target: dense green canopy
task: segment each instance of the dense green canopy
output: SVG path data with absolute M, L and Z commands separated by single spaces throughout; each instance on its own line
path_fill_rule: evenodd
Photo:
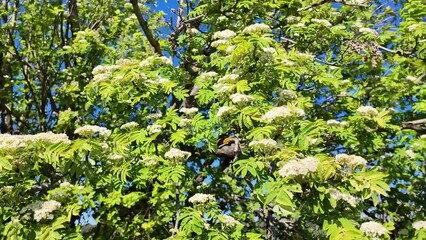
M 393 1 L 343 0 L 184 0 L 164 2 L 129 0 L 76 0 L 60 1 L 0 0 L 0 236 L 7 239 L 426 239 L 426 168 L 424 163 L 426 156 L 426 105 L 426 9 L 421 0 Z M 233 136 L 240 140 L 242 151 L 233 159 L 217 156 L 218 136 Z M 162 11 L 168 3 L 176 7 L 167 14 Z

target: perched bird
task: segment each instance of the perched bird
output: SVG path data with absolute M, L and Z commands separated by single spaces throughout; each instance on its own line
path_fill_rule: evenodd
M 221 135 L 218 140 L 217 145 L 217 152 L 216 152 L 219 157 L 223 158 L 223 162 L 221 164 L 223 170 L 226 170 L 232 161 L 236 161 L 238 157 L 238 155 L 241 151 L 241 145 L 239 140 L 236 136 L 222 135 Z

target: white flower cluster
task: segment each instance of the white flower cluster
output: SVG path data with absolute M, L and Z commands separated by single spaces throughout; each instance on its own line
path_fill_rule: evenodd
M 264 52 L 268 54 L 271 54 L 272 55 L 276 53 L 276 52 L 275 48 L 271 47 L 264 47 L 262 48 L 263 52 Z
M 362 106 L 357 109 L 357 112 L 362 115 L 367 116 L 373 117 L 378 115 L 378 110 L 373 107 L 369 106 Z
M 195 107 L 189 108 L 182 107 L 179 111 L 180 112 L 190 116 L 198 112 L 199 109 Z
M 122 67 L 131 66 L 137 64 L 137 61 L 135 60 L 123 58 L 124 59 L 118 59 L 116 62 L 116 64 Z
M 120 128 L 120 129 L 125 130 L 137 128 L 139 125 L 139 124 L 133 121 L 131 122 L 130 122 L 123 124 Z
M 318 167 L 319 162 L 316 158 L 312 157 L 308 157 L 300 160 L 291 160 L 282 167 L 279 171 L 280 176 L 284 177 L 291 176 L 305 175 L 309 173 L 310 172 L 316 172 Z
M 93 81 L 94 83 L 98 83 L 110 80 L 114 71 L 120 68 L 116 65 L 105 65 L 107 66 L 97 65 L 92 71 L 93 77 Z
M 257 23 L 250 25 L 245 28 L 244 28 L 243 32 L 246 33 L 256 33 L 261 32 L 259 33 L 266 32 L 270 32 L 271 30 L 269 26 L 263 23 Z
M 365 235 L 376 238 L 377 237 L 381 236 L 387 233 L 389 231 L 381 224 L 373 221 L 369 221 L 362 224 L 361 223 L 360 229 Z
M 34 213 L 34 219 L 38 222 L 42 220 L 43 219 L 53 219 L 54 216 L 53 216 L 52 212 L 60 208 L 61 205 L 62 204 L 54 200 L 50 200 L 48 201 L 42 202 L 38 201 L 27 206 L 21 209 L 20 213 L 22 214 L 25 213 L 29 211 L 33 211 Z
M 110 136 L 111 135 L 111 131 L 104 127 L 101 127 L 93 125 L 86 125 L 81 127 L 80 127 L 75 130 L 74 133 L 79 135 L 82 136 L 90 138 L 91 137 L 96 133 L 99 133 L 100 136 L 104 138 L 106 138 Z
M 242 104 L 253 101 L 254 99 L 254 97 L 248 95 L 237 93 L 230 95 L 230 97 L 231 101 L 236 104 Z
M 226 215 L 221 215 L 222 219 L 221 220 L 224 225 L 229 227 L 233 227 L 238 225 L 242 225 L 239 221 L 235 220 L 233 217 Z
M 158 113 L 153 113 L 148 115 L 147 118 L 153 120 L 160 119 L 162 117 L 162 113 L 160 112 L 156 112 Z
M 66 181 L 61 183 L 60 182 L 60 187 L 66 188 L 71 187 L 72 187 L 74 186 L 70 183 Z
M 316 23 L 322 25 L 326 27 L 331 27 L 332 25 L 328 20 L 322 19 L 311 19 L 311 22 Z
M 144 156 L 142 161 L 145 165 L 149 166 L 153 166 L 157 165 L 158 161 L 158 158 L 155 156 L 146 156 L 145 158 Z
M 343 193 L 336 189 L 331 189 L 330 192 L 329 191 L 331 197 L 333 198 L 337 201 L 342 200 L 348 203 L 353 207 L 356 207 L 357 202 L 356 198 L 350 195 Z
M 405 152 L 410 159 L 414 159 L 415 157 L 415 152 L 411 149 L 406 150 Z
M 119 154 L 113 154 L 109 156 L 109 159 L 112 160 L 119 160 L 124 159 L 124 156 L 123 156 Z
M 264 114 L 261 118 L 261 121 L 265 122 L 270 123 L 274 121 L 282 120 L 291 116 L 303 116 L 306 114 L 305 113 L 302 109 L 295 107 L 292 109 L 286 106 L 283 106 L 279 107 L 275 107 L 270 110 Z
M 421 24 L 411 24 L 411 25 L 407 27 L 410 32 L 412 32 L 416 30 L 420 25 Z
M 287 22 L 290 23 L 294 23 L 299 22 L 301 18 L 300 17 L 292 16 L 288 16 L 286 19 Z
M 228 54 L 230 54 L 235 50 L 236 46 L 232 45 L 230 46 L 228 46 L 225 52 Z
M 155 64 L 166 65 L 172 65 L 172 61 L 168 58 L 164 56 L 159 57 L 155 56 L 149 56 L 144 60 L 139 63 L 139 66 L 143 68 L 144 67 L 149 67 Z
M 187 32 L 191 35 L 194 36 L 198 34 L 200 31 L 198 29 L 194 28 L 189 28 L 188 30 L 187 28 Z
M 215 32 L 212 37 L 212 39 L 230 39 L 236 36 L 236 33 L 234 31 L 227 29 L 226 30 Z
M 342 165 L 351 167 L 360 166 L 366 166 L 367 164 L 367 162 L 363 157 L 354 155 L 343 154 L 339 154 L 335 156 L 335 161 Z
M 276 91 L 280 98 L 287 100 L 297 99 L 295 98 L 297 98 L 297 94 L 293 91 L 292 90 L 284 89 L 277 88 Z
M 426 134 L 422 134 L 424 135 L 420 135 L 420 139 L 426 139 Z
M 218 39 L 220 40 L 213 41 L 211 44 L 212 47 L 216 48 L 220 46 L 220 45 L 224 45 L 227 44 L 228 41 L 224 39 Z
M 216 115 L 217 117 L 221 117 L 225 116 L 234 111 L 235 111 L 235 108 L 234 107 L 226 106 L 222 106 L 224 107 L 220 107 L 218 110 L 218 111 Z
M 249 143 L 249 147 L 250 147 L 258 149 L 263 149 L 268 150 L 272 149 L 276 147 L 277 143 L 275 140 L 271 139 L 261 139 L 263 140 L 259 140 L 253 141 Z
M 192 124 L 192 120 L 190 119 L 184 118 L 182 119 L 181 119 L 178 125 L 180 126 L 178 127 L 182 127 L 182 128 L 190 126 Z
M 284 59 L 280 62 L 283 64 L 287 66 L 292 66 L 296 65 L 296 63 L 288 59 Z
M 420 80 L 416 77 L 412 76 L 407 76 L 406 79 L 407 80 L 413 83 L 418 83 L 419 81 Z
M 189 198 L 189 202 L 194 203 L 202 203 L 211 202 L 215 201 L 215 197 L 213 195 L 209 194 L 198 193 Z
M 217 76 L 219 74 L 213 71 L 209 71 L 211 72 L 207 72 L 201 73 L 199 77 L 203 80 L 213 78 Z
M 367 28 L 363 27 L 359 29 L 359 32 L 364 34 L 368 33 L 366 34 L 371 34 L 375 36 L 378 36 L 379 34 L 376 30 L 369 28 Z
M 224 76 L 220 78 L 219 78 L 218 82 L 220 83 L 227 82 L 233 82 L 238 79 L 239 75 L 237 74 L 229 74 Z
M 160 133 L 162 130 L 162 125 L 155 124 L 147 126 L 147 131 L 153 134 L 158 133 Z
M 229 92 L 232 88 L 232 87 L 226 84 L 220 83 L 216 83 L 218 84 L 214 84 L 213 87 L 217 92 L 221 93 L 225 92 Z
M 331 119 L 332 120 L 327 120 L 326 125 L 331 126 L 343 126 L 348 125 L 348 122 L 344 121 L 341 122 L 337 120 Z
M 168 152 L 165 153 L 165 158 L 172 160 L 184 160 L 188 159 L 191 155 L 191 153 L 186 151 L 183 151 L 179 149 L 175 148 L 171 148 Z
M 47 144 L 59 143 L 60 142 L 67 144 L 71 143 L 71 142 L 66 134 L 55 134 L 51 132 L 44 133 L 40 133 L 33 135 L 16 135 L 4 134 L 0 134 L 0 149 L 11 150 L 20 148 L 25 147 L 32 144 L 36 142 L 41 142 Z
M 418 230 L 422 229 L 426 229 L 426 221 L 417 221 L 412 224 L 412 225 L 414 229 Z

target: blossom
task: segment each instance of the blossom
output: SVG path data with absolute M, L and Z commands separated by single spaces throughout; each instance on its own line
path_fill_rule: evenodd
M 332 25 L 328 20 L 322 19 L 311 19 L 311 22 L 316 23 L 322 25 L 326 27 L 331 27 Z
M 93 83 L 98 83 L 107 81 L 110 79 L 111 79 L 113 72 L 119 68 L 118 66 L 114 65 L 108 65 L 104 66 L 102 65 L 98 65 L 92 70 L 93 78 Z
M 66 134 L 57 134 L 50 132 L 46 132 L 44 133 L 40 133 L 32 135 L 16 135 L 4 134 L 0 134 L 0 149 L 8 150 L 12 150 L 22 148 L 35 143 L 38 142 L 45 144 L 63 143 L 67 144 L 71 143 L 71 142 Z
M 255 99 L 254 98 L 254 97 L 248 95 L 237 93 L 230 95 L 230 98 L 232 102 L 237 104 L 242 103 L 250 102 Z
M 215 197 L 214 196 L 210 194 L 196 193 L 196 194 L 189 198 L 189 202 L 194 203 L 203 203 L 215 201 Z
M 116 62 L 116 64 L 122 67 L 129 66 L 131 66 L 137 63 L 135 60 L 127 59 L 118 59 Z
M 269 123 L 277 119 L 283 119 L 291 116 L 291 112 L 289 108 L 285 106 L 281 106 L 283 107 L 274 107 L 274 108 L 270 110 L 261 117 L 261 121 L 267 122 Z
M 420 135 L 420 139 L 426 139 L 426 134 L 422 134 L 424 135 Z
M 191 28 L 187 29 L 187 31 L 189 34 L 194 36 L 195 35 L 199 33 L 200 31 L 198 29 L 194 28 Z
M 236 46 L 232 45 L 230 47 L 229 45 L 225 51 L 228 55 L 229 54 L 233 52 L 235 50 Z
M 283 64 L 287 66 L 294 66 L 296 63 L 292 61 L 287 59 L 284 59 L 280 62 Z
M 139 67 L 147 67 L 151 66 L 155 64 L 166 65 L 172 65 L 172 61 L 168 58 L 164 56 L 159 57 L 155 56 L 149 56 L 144 60 L 139 63 Z
M 154 124 L 155 125 L 150 125 L 147 127 L 147 131 L 154 134 L 156 133 L 160 133 L 162 130 L 162 125 Z
M 213 87 L 217 92 L 221 93 L 225 92 L 229 92 L 232 88 L 232 87 L 226 84 L 220 83 L 216 83 L 218 84 L 214 84 Z
M 110 158 L 108 159 L 113 160 L 119 160 L 124 158 L 125 157 L 119 154 L 114 154 L 108 157 Z
M 154 120 L 158 119 L 162 117 L 162 113 L 160 112 L 156 112 L 158 113 L 153 113 L 148 115 L 147 118 L 153 120 Z
M 299 23 L 295 25 L 295 27 L 304 28 L 306 28 L 306 25 L 303 23 Z
M 331 120 L 327 120 L 326 125 L 332 126 L 336 126 L 340 125 L 340 122 L 336 120 L 332 119 Z
M 95 133 L 99 133 L 99 135 L 105 138 L 106 138 L 111 135 L 111 131 L 104 127 L 94 126 L 96 125 L 85 125 L 85 126 L 77 128 L 74 132 L 76 134 L 86 137 L 92 137 Z
M 172 160 L 184 160 L 188 159 L 191 155 L 191 153 L 186 151 L 183 151 L 179 149 L 175 148 L 171 148 L 168 152 L 165 153 L 165 158 Z
M 297 97 L 296 93 L 294 91 L 290 90 L 277 88 L 275 91 L 276 91 L 280 98 L 287 100 L 289 100 L 296 99 Z
M 426 221 L 417 221 L 412 224 L 412 225 L 414 229 L 418 230 L 422 229 L 426 229 Z
M 276 52 L 275 48 L 269 47 L 264 47 L 262 48 L 263 52 L 270 54 L 275 54 Z
M 219 40 L 213 41 L 211 44 L 211 46 L 217 48 L 218 46 L 227 44 L 227 40 L 223 39 L 221 39 Z
M 358 113 L 365 116 L 373 117 L 379 114 L 378 110 L 373 107 L 369 106 L 362 106 L 357 109 L 357 111 Z
M 419 82 L 419 79 L 413 76 L 407 76 L 406 79 L 407 80 L 411 82 L 415 83 Z
M 413 150 L 409 149 L 405 151 L 405 152 L 410 159 L 414 159 L 415 157 L 415 152 Z
M 235 109 L 234 107 L 224 106 L 219 108 L 217 113 L 216 116 L 219 117 L 225 116 L 230 113 L 234 111 Z
M 357 207 L 356 206 L 357 201 L 356 198 L 350 195 L 343 193 L 336 189 L 331 189 L 329 193 L 331 194 L 329 195 L 337 201 L 342 200 L 348 203 L 353 207 Z
M 185 114 L 186 115 L 192 115 L 198 112 L 199 109 L 195 107 L 189 108 L 182 107 L 179 111 L 180 112 Z
M 387 233 L 389 231 L 381 224 L 373 221 L 369 221 L 362 224 L 361 223 L 360 230 L 368 236 L 375 237 L 381 236 Z
M 215 77 L 219 74 L 213 71 L 209 71 L 211 72 L 207 72 L 201 73 L 199 77 L 203 80 Z
M 318 167 L 319 162 L 316 158 L 312 157 L 308 157 L 300 160 L 291 160 L 287 163 L 279 170 L 279 174 L 283 177 L 291 176 L 304 175 L 308 174 L 310 172 L 316 172 Z
M 230 74 L 226 75 L 220 78 L 219 79 L 218 81 L 219 83 L 228 81 L 231 82 L 232 82 L 238 79 L 239 75 L 237 74 Z
M 371 34 L 375 36 L 378 36 L 379 35 L 377 31 L 373 29 L 369 28 L 368 28 L 362 27 L 364 28 L 360 28 L 359 31 L 360 32 L 364 34 L 366 33 Z
M 261 139 L 263 140 L 259 140 L 253 141 L 249 143 L 249 147 L 256 148 L 264 149 L 266 150 L 273 149 L 277 144 L 277 142 L 275 140 L 271 139 Z
M 145 165 L 149 166 L 153 166 L 157 165 L 158 162 L 158 158 L 155 156 L 147 156 L 143 157 L 142 161 Z
M 226 30 L 220 31 L 214 33 L 212 39 L 228 39 L 232 38 L 236 36 L 236 33 L 234 31 L 227 29 Z
M 34 219 L 38 222 L 43 219 L 53 219 L 53 215 L 52 212 L 61 207 L 61 203 L 54 200 L 49 200 L 49 201 L 38 203 L 37 204 L 32 207 L 35 207 L 31 210 L 34 210 Z
M 232 227 L 239 225 L 243 225 L 238 221 L 236 220 L 232 217 L 227 215 L 223 215 L 219 217 L 221 218 L 220 219 L 222 223 L 224 223 L 225 226 Z
M 269 26 L 263 23 L 257 23 L 250 25 L 245 28 L 244 28 L 243 32 L 246 33 L 251 33 L 266 32 L 270 32 L 271 30 Z
M 410 32 L 412 32 L 417 29 L 420 25 L 421 24 L 411 24 L 411 25 L 407 27 Z
M 295 23 L 300 21 L 301 18 L 299 17 L 293 16 L 289 16 L 286 18 L 287 22 L 291 23 Z
M 299 108 L 295 108 L 291 109 L 289 107 L 285 106 L 280 106 L 282 107 L 275 107 L 270 110 L 264 114 L 261 118 L 261 121 L 265 122 L 270 123 L 274 121 L 282 120 L 294 115 L 298 116 L 302 116 L 305 114 L 303 110 Z
M 182 119 L 181 119 L 178 125 L 181 127 L 186 127 L 191 125 L 192 124 L 192 120 L 190 119 L 184 118 Z
M 342 165 L 348 166 L 350 167 L 361 166 L 365 166 L 367 165 L 367 161 L 362 157 L 354 155 L 343 154 L 339 154 L 335 156 L 335 161 Z
M 62 183 L 60 183 L 60 187 L 64 187 L 65 188 L 69 187 L 73 187 L 73 185 L 66 181 Z
M 128 129 L 133 129 L 138 127 L 139 125 L 139 124 L 133 121 L 131 122 L 129 122 L 124 124 L 119 128 L 123 130 Z

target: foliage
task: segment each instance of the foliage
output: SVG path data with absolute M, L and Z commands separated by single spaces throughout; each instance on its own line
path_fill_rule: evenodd
M 401 122 L 425 117 L 426 105 L 426 41 L 425 8 L 420 0 L 400 1 L 304 1 L 300 0 L 180 1 L 170 17 L 161 8 L 165 2 L 112 0 L 28 1 L 0 1 L 0 210 L 0 235 L 6 239 L 327 239 L 426 239 L 425 204 L 425 169 L 426 135 L 401 128 Z M 235 134 L 242 142 L 242 151 L 226 170 L 223 166 L 225 161 L 216 156 L 216 141 L 223 134 Z

